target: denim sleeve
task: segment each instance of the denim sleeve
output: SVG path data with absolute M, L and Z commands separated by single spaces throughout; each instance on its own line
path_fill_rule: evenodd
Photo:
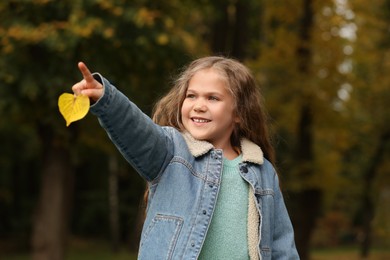
M 288 259 L 295 260 L 299 259 L 299 257 L 295 244 L 293 227 L 287 210 L 284 201 L 282 193 L 279 186 L 279 182 L 278 175 L 274 173 L 274 180 L 275 202 L 275 211 L 274 215 L 275 217 L 274 224 L 274 228 L 272 248 L 272 259 Z
M 172 143 L 166 130 L 160 126 L 156 124 L 123 94 L 98 73 L 93 73 L 94 78 L 102 83 L 104 88 L 104 94 L 96 103 L 91 106 L 90 111 L 97 116 L 100 124 L 106 131 L 109 137 L 124 157 L 145 180 L 150 181 L 155 179 L 170 161 L 172 148 Z

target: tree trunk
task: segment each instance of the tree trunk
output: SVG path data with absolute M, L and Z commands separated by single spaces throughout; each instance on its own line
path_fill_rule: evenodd
M 362 200 L 361 208 L 359 212 L 362 212 L 363 216 L 363 238 L 361 243 L 361 247 L 360 254 L 363 259 L 367 259 L 370 251 L 372 240 L 372 221 L 375 215 L 375 206 L 372 197 L 372 185 L 374 181 L 377 174 L 379 168 L 381 164 L 387 143 L 390 139 L 390 131 L 387 131 L 380 136 L 378 144 L 374 153 L 370 161 L 370 163 L 363 176 L 364 183 Z
M 146 198 L 141 196 L 139 204 L 140 205 L 139 209 L 137 213 L 135 224 L 130 236 L 130 240 L 129 244 L 130 250 L 134 251 L 138 251 L 139 249 L 139 242 L 141 238 L 141 236 L 143 225 L 145 220 L 146 208 Z
M 40 190 L 40 195 L 33 222 L 32 247 L 32 259 L 37 260 L 60 260 L 64 259 L 65 250 L 67 235 L 69 214 L 73 184 L 73 173 L 70 161 L 69 151 L 62 147 L 56 145 L 52 141 L 47 148 L 43 160 L 42 182 Z
M 295 207 L 294 213 L 292 219 L 295 229 L 297 249 L 302 260 L 310 259 L 309 251 L 312 234 L 315 227 L 315 223 L 321 208 L 322 192 L 318 188 L 306 187 L 302 191 L 292 194 L 291 198 Z M 313 154 L 313 134 L 312 130 L 313 120 L 313 115 L 310 109 L 310 105 L 304 104 L 300 113 L 300 122 L 298 128 L 298 139 L 296 155 L 296 166 L 299 170 L 298 178 L 303 180 L 306 179 L 313 174 L 312 164 L 314 155 Z
M 108 188 L 109 192 L 109 218 L 110 222 L 111 244 L 111 248 L 113 252 L 118 252 L 119 246 L 119 231 L 120 227 L 119 220 L 119 209 L 118 186 L 118 163 L 117 159 L 115 155 L 111 155 L 109 162 L 109 178 L 108 182 L 109 186 Z
M 236 2 L 235 7 L 234 33 L 232 41 L 232 56 L 237 59 L 242 60 L 247 56 L 247 52 L 248 34 L 250 29 L 248 26 L 248 16 L 249 18 L 248 9 L 249 4 L 245 1 L 240 0 Z
M 216 55 L 228 55 L 229 49 L 229 36 L 230 26 L 228 12 L 228 7 L 229 3 L 226 1 L 217 1 L 213 4 L 215 4 L 216 15 L 216 19 L 213 21 L 212 28 L 211 42 L 210 45 L 212 53 Z
M 306 187 L 302 190 L 292 196 L 293 202 L 296 206 L 292 219 L 295 227 L 296 239 L 296 243 L 298 251 L 302 260 L 310 259 L 309 251 L 311 239 L 317 217 L 321 208 L 322 192 L 319 188 L 311 187 Z M 299 169 L 298 178 L 304 180 L 313 175 L 314 171 L 312 166 L 314 158 L 313 143 L 314 139 L 313 128 L 313 114 L 311 100 L 311 92 L 309 88 L 301 93 L 301 107 L 297 133 L 298 132 L 295 156 L 295 160 L 296 168 Z M 300 26 L 300 44 L 297 49 L 298 70 L 303 79 L 310 77 L 310 67 L 312 56 L 310 46 L 311 36 L 311 32 L 313 25 L 313 19 L 312 0 L 303 0 L 303 14 Z
M 248 36 L 250 29 L 248 26 L 248 16 L 249 4 L 243 0 L 239 0 L 233 5 L 227 1 L 221 0 L 223 1 L 216 1 L 214 6 L 217 14 L 212 26 L 211 49 L 213 54 L 220 55 L 230 56 L 237 59 L 242 60 L 246 57 L 247 54 L 246 49 L 248 41 Z

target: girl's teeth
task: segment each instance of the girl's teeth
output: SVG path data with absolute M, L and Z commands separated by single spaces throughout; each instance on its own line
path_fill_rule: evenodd
M 205 123 L 209 121 L 210 120 L 200 119 L 193 119 L 194 122 L 201 123 Z

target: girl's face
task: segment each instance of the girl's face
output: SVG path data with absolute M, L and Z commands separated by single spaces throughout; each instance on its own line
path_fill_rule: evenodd
M 181 112 L 182 122 L 186 130 L 196 139 L 209 141 L 215 148 L 224 149 L 230 149 L 231 145 L 230 138 L 235 125 L 239 120 L 234 114 L 234 101 L 232 96 L 228 90 L 225 82 L 215 70 L 211 69 L 205 69 L 197 72 L 190 80 L 185 99 L 182 105 Z

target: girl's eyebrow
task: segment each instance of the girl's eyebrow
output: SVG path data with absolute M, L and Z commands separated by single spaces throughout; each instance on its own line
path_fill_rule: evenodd
M 224 96 L 224 94 L 220 92 L 210 91 L 212 92 L 202 92 L 200 93 L 210 96 L 208 95 L 213 95 Z M 189 93 L 187 92 L 198 94 L 199 92 L 195 90 L 188 88 L 186 92 Z

